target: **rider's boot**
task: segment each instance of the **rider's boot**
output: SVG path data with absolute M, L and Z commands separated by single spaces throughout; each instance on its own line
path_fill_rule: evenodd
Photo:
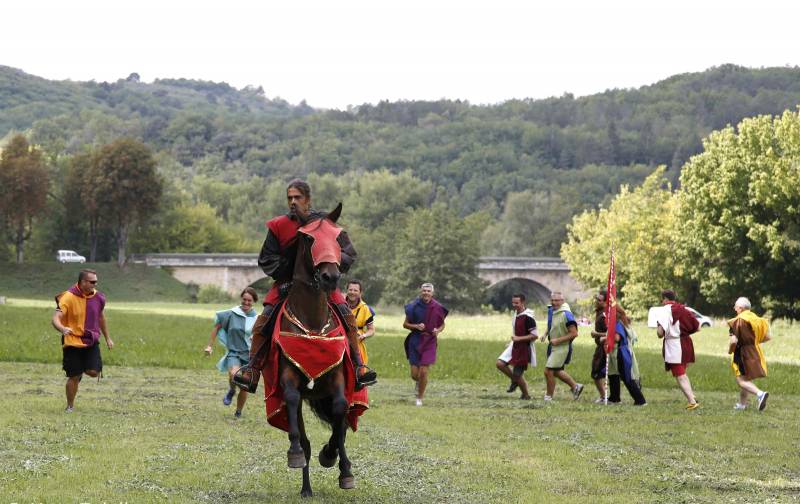
M 271 334 L 265 335 L 268 323 L 270 319 L 274 306 L 267 304 L 254 323 L 252 334 L 252 340 L 249 357 L 249 361 L 246 365 L 241 367 L 233 376 L 233 382 L 242 389 L 252 393 L 256 391 L 262 370 L 265 364 L 268 354 L 268 349 L 271 342 Z
M 358 344 L 358 332 L 355 317 L 349 307 L 346 303 L 336 305 L 344 324 L 350 348 L 350 354 L 356 376 L 356 390 L 359 390 L 366 386 L 374 385 L 377 381 L 377 375 L 375 371 L 364 365 Z

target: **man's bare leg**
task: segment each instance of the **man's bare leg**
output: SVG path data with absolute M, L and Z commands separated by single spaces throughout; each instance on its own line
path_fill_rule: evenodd
M 496 368 L 500 371 L 513 381 L 514 379 L 513 373 L 509 365 L 505 361 L 498 359 L 496 362 Z
M 687 374 L 684 374 L 675 378 L 681 390 L 686 397 L 689 404 L 695 404 L 696 400 L 692 389 L 690 381 Z
M 81 379 L 80 375 L 72 377 L 68 377 L 65 388 L 66 388 L 66 396 L 67 404 L 68 408 L 73 408 L 76 395 L 78 391 L 79 385 Z
M 605 399 L 605 379 L 603 378 L 597 378 L 599 379 L 594 379 L 594 382 L 598 391 L 599 395 L 601 399 Z
M 566 371 L 562 369 L 562 370 L 555 371 L 554 375 L 570 387 L 570 390 L 574 390 L 577 384 L 572 378 Z
M 741 376 L 737 376 L 736 381 L 740 388 L 740 399 L 739 403 L 743 405 L 747 405 L 749 401 L 749 394 L 753 394 L 757 397 L 763 392 L 751 381 L 747 380 Z
M 544 374 L 546 382 L 546 396 L 552 398 L 554 394 L 555 389 L 555 385 L 554 370 L 547 368 L 545 368 Z
M 520 375 L 515 377 L 517 385 L 518 385 L 521 391 L 521 399 L 530 399 L 530 396 L 527 383 L 523 375 Z
M 417 379 L 419 385 L 418 389 L 417 398 L 421 400 L 423 398 L 426 388 L 428 380 L 428 366 L 419 366 L 418 371 L 418 381 Z

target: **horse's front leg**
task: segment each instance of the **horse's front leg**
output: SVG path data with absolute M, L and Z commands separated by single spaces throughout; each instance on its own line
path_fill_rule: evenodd
M 348 402 L 345 396 L 343 383 L 336 388 L 336 393 L 333 398 L 333 429 L 331 441 L 335 441 L 335 445 L 339 453 L 339 486 L 343 489 L 351 489 L 355 487 L 354 478 L 351 472 L 351 464 L 347 456 L 345 449 L 345 441 L 347 425 L 346 416 L 348 409 Z
M 303 468 L 303 481 L 301 491 L 301 497 L 312 497 L 313 493 L 310 482 L 309 467 L 309 463 L 311 455 L 311 446 L 304 426 L 304 422 L 302 412 L 302 403 L 300 403 L 298 409 L 298 423 L 300 434 L 300 442 L 304 453 L 305 461 L 305 465 Z
M 298 411 L 301 398 L 298 388 L 298 379 L 289 372 L 285 371 L 281 379 L 288 420 L 290 446 L 287 453 L 288 459 L 288 466 L 291 468 L 302 468 L 306 466 L 305 455 L 300 442 L 300 431 L 298 419 Z

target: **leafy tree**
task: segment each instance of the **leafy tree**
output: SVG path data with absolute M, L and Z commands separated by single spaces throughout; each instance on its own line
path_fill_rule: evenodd
M 69 223 L 84 220 L 88 226 L 89 240 L 89 262 L 95 262 L 97 259 L 98 239 L 101 227 L 104 223 L 102 218 L 105 212 L 101 205 L 103 198 L 99 191 L 105 186 L 95 182 L 102 179 L 103 174 L 99 172 L 100 168 L 94 158 L 98 155 L 97 151 L 85 151 L 74 156 L 70 159 L 64 184 L 64 204 Z
M 146 223 L 142 230 L 131 239 L 131 248 L 137 252 L 150 253 L 182 252 L 187 253 L 221 253 L 245 251 L 255 252 L 259 250 L 260 243 L 246 240 L 239 227 L 227 224 L 217 216 L 215 210 L 205 202 L 191 205 L 182 204 L 161 213 L 153 220 Z
M 573 188 L 561 186 L 558 190 L 542 191 L 534 191 L 530 190 L 517 193 L 509 193 L 505 203 L 505 209 L 499 221 L 487 228 L 484 232 L 482 241 L 487 255 L 518 256 L 556 255 L 566 235 L 565 221 L 577 211 L 576 205 L 581 203 Z
M 475 221 L 461 219 L 451 210 L 440 204 L 429 208 L 418 209 L 410 214 L 403 229 L 398 232 L 394 243 L 395 249 L 394 260 L 389 271 L 385 297 L 391 302 L 406 303 L 418 293 L 419 286 L 424 282 L 433 282 L 439 298 L 452 309 L 475 311 L 478 307 L 485 284 L 478 276 L 479 247 Z
M 162 189 L 162 183 L 155 170 L 155 162 L 151 150 L 139 141 L 131 139 L 121 139 L 103 147 L 94 158 L 93 177 L 90 182 L 97 190 L 99 206 L 115 231 L 117 243 L 117 261 L 120 266 L 124 265 L 126 258 L 126 250 L 131 226 L 155 212 Z
M 626 309 L 634 316 L 642 316 L 648 307 L 657 302 L 660 290 L 667 287 L 685 291 L 685 284 L 676 276 L 674 259 L 675 247 L 678 241 L 676 234 L 676 199 L 664 177 L 665 168 L 662 166 L 647 178 L 641 187 L 631 190 L 625 184 L 607 208 L 586 211 L 575 217 L 568 227 L 568 239 L 561 249 L 561 256 L 570 267 L 572 275 L 586 286 L 599 287 L 605 284 L 607 280 L 611 248 L 613 243 L 616 263 L 618 287 Z
M 16 262 L 21 265 L 24 260 L 24 243 L 31 237 L 34 221 L 46 207 L 47 197 L 49 186 L 48 173 L 42 160 L 41 151 L 30 145 L 23 135 L 15 135 L 3 150 L 0 159 L 0 210 L 16 250 Z
M 385 169 L 378 171 L 356 174 L 355 183 L 345 201 L 346 214 L 349 220 L 355 220 L 369 229 L 378 227 L 392 216 L 410 209 L 416 209 L 427 204 L 432 192 L 432 188 L 430 182 L 425 182 L 414 176 L 410 170 L 395 175 Z
M 800 132 L 800 114 L 788 111 L 779 117 L 761 116 L 742 121 L 735 130 L 731 127 L 712 133 L 704 143 L 704 152 L 692 158 L 685 167 L 681 179 L 679 214 L 681 242 L 680 255 L 683 273 L 698 282 L 700 291 L 713 302 L 730 304 L 739 296 L 746 295 L 756 303 L 773 310 L 774 314 L 800 317 L 800 284 L 796 281 L 800 276 Z

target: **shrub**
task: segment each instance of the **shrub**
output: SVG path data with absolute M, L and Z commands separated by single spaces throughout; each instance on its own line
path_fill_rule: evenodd
M 210 304 L 234 302 L 233 297 L 227 292 L 218 286 L 216 285 L 205 285 L 201 286 L 197 295 L 197 300 L 199 303 Z

